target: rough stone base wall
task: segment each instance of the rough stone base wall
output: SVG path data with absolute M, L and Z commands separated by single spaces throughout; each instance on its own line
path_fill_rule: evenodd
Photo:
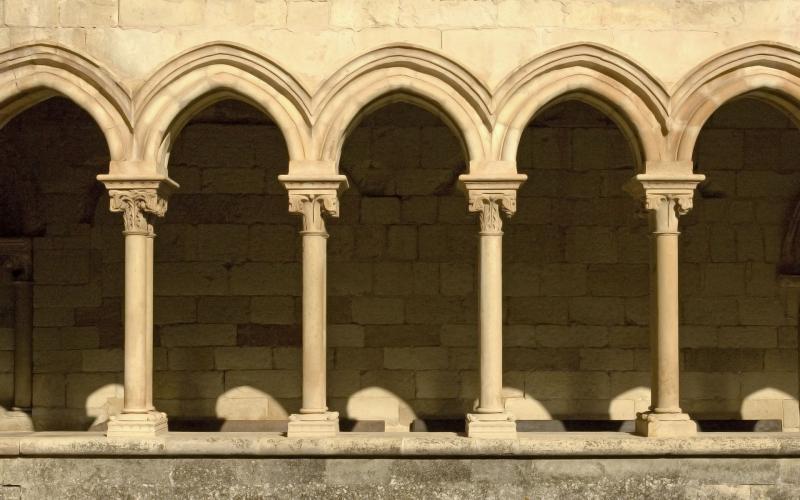
M 414 418 L 461 418 L 477 397 L 475 265 L 478 227 L 454 181 L 464 168 L 464 156 L 456 138 L 437 118 L 408 105 L 392 105 L 366 118 L 347 140 L 340 167 L 352 184 L 342 199 L 341 219 L 329 222 L 329 402 L 346 417 L 407 423 Z M 282 419 L 300 407 L 300 280 L 298 219 L 288 214 L 286 193 L 275 178 L 286 169 L 287 155 L 279 130 L 252 108 L 226 103 L 203 112 L 181 133 L 170 160 L 170 175 L 182 185 L 156 229 L 156 406 L 174 418 Z M 519 168 L 530 177 L 520 190 L 516 217 L 505 223 L 505 376 L 507 405 L 521 419 L 577 418 L 630 419 L 649 404 L 647 228 L 635 215 L 636 204 L 620 188 L 634 173 L 630 150 L 615 125 L 587 106 L 567 103 L 547 110 L 527 130 L 520 145 Z M 697 169 L 709 177 L 683 227 L 681 263 L 683 407 L 694 415 L 716 418 L 783 419 L 785 428 L 798 428 L 797 317 L 775 279 L 781 239 L 800 188 L 800 135 L 782 115 L 756 102 L 732 103 L 712 119 L 698 142 Z M 50 101 L 13 120 L 2 134 L 2 179 L 20 199 L 5 199 L 7 226 L 35 235 L 35 305 L 34 413 L 39 429 L 82 428 L 120 407 L 122 394 L 122 226 L 119 214 L 110 214 L 102 187 L 93 179 L 108 163 L 104 140 L 89 118 L 61 101 Z M 0 290 L 0 405 L 11 402 L 10 286 Z
M 143 499 L 200 498 L 442 498 L 480 498 L 485 499 L 518 498 L 562 499 L 567 498 L 647 498 L 674 499 L 693 498 L 728 499 L 796 498 L 800 493 L 800 460 L 793 458 L 778 459 L 770 458 L 684 458 L 664 459 L 635 457 L 608 459 L 312 459 L 307 458 L 247 459 L 140 459 L 132 458 L 110 459 L 24 458 L 0 460 L 0 498 L 17 499 L 61 498 L 66 499 L 133 497 Z

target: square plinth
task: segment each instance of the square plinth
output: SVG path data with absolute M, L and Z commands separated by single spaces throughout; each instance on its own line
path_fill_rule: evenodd
M 327 412 L 316 414 L 292 414 L 289 419 L 288 426 L 287 437 L 296 438 L 310 438 L 333 437 L 337 435 L 339 431 L 339 421 L 337 412 Z
M 468 437 L 494 439 L 513 439 L 517 437 L 516 424 L 514 417 L 506 413 L 492 413 L 490 414 L 468 414 L 466 421 L 466 432 Z
M 648 437 L 689 437 L 697 434 L 697 423 L 691 419 L 689 415 L 684 413 L 668 414 L 662 414 L 647 412 L 637 414 L 636 425 L 636 434 Z
M 144 438 L 155 437 L 168 431 L 168 427 L 167 414 L 155 411 L 146 413 L 124 413 L 110 417 L 106 435 L 109 438 Z

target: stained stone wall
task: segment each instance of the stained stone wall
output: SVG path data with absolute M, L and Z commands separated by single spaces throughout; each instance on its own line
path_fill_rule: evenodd
M 475 276 L 477 223 L 454 184 L 465 163 L 457 138 L 436 117 L 409 105 L 397 103 L 366 117 L 347 139 L 341 165 L 352 185 L 342 198 L 341 219 L 329 222 L 329 402 L 346 417 L 406 425 L 414 418 L 461 418 L 477 395 L 477 346 Z M 181 185 L 156 233 L 156 406 L 175 418 L 282 419 L 299 408 L 300 392 L 300 283 L 298 219 L 288 214 L 286 193 L 275 179 L 287 166 L 286 148 L 275 125 L 244 103 L 224 102 L 204 111 L 184 129 L 172 154 L 170 173 Z M 629 145 L 611 122 L 588 106 L 568 102 L 545 111 L 526 129 L 517 161 L 530 180 L 520 189 L 517 215 L 505 224 L 505 377 L 507 404 L 519 418 L 631 418 L 649 402 L 647 230 L 645 222 L 635 216 L 635 203 L 620 188 L 633 172 Z M 780 113 L 754 101 L 739 101 L 718 111 L 701 136 L 696 157 L 698 169 L 709 177 L 684 224 L 681 260 L 683 407 L 701 418 L 781 418 L 787 428 L 797 427 L 797 318 L 775 277 L 782 235 L 800 189 L 800 135 Z M 16 188 L 4 191 L 4 206 L 16 207 L 13 230 L 35 236 L 34 414 L 40 429 L 84 428 L 121 406 L 122 336 L 122 242 L 120 217 L 108 212 L 106 196 L 93 178 L 109 162 L 103 138 L 88 116 L 64 100 L 55 99 L 20 115 L 2 131 L 2 179 Z M 9 404 L 12 384 L 10 286 L 0 286 L 0 404 Z

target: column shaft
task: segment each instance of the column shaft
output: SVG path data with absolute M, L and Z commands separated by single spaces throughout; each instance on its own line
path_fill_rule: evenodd
M 153 362 L 153 312 L 154 290 L 153 286 L 154 276 L 154 243 L 155 233 L 151 231 L 147 236 L 146 259 L 146 314 L 145 318 L 146 330 L 146 350 L 145 354 L 146 360 L 146 405 L 150 411 L 155 409 L 153 402 L 153 373 L 154 369 Z
M 481 386 L 478 413 L 500 413 L 504 411 L 502 396 L 502 233 L 487 233 L 481 232 L 480 237 L 480 348 L 480 372 Z
M 33 283 L 29 281 L 14 281 L 15 299 L 15 326 L 14 337 L 15 341 L 14 360 L 14 407 L 21 410 L 29 410 L 32 406 L 32 341 L 33 319 Z
M 326 289 L 326 246 L 327 232 L 303 231 L 303 323 L 302 327 L 303 343 L 302 406 L 301 413 L 323 413 L 327 411 L 326 398 L 326 319 L 325 315 Z
M 147 277 L 147 233 L 125 232 L 125 330 L 124 365 L 124 413 L 143 413 L 149 410 L 147 399 Z
M 653 399 L 653 410 L 659 413 L 680 413 L 679 396 L 679 309 L 678 286 L 678 232 L 670 232 L 655 234 L 657 258 L 656 262 L 657 284 L 657 358 L 657 393 Z

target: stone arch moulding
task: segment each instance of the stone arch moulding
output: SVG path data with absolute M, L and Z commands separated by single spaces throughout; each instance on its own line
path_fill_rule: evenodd
M 565 100 L 579 100 L 599 109 L 617 124 L 628 139 L 634 152 L 638 170 L 643 171 L 645 162 L 662 159 L 664 138 L 667 132 L 669 95 L 662 84 L 636 63 L 612 49 L 596 44 L 577 44 L 558 48 L 548 52 L 519 67 L 506 77 L 496 89 L 494 103 L 497 112 L 492 141 L 495 157 L 505 161 L 515 161 L 519 142 L 525 127 L 542 109 Z
M 255 52 L 241 46 L 225 43 L 211 43 L 188 50 L 160 67 L 137 93 L 134 101 L 137 151 L 138 158 L 151 173 L 166 175 L 169 154 L 175 139 L 190 118 L 205 108 L 221 100 L 238 99 L 260 109 L 274 121 L 282 131 L 291 161 L 308 159 L 311 121 L 310 110 L 311 97 L 300 83 L 277 65 Z
M 668 143 L 670 159 L 691 161 L 696 141 L 704 124 L 717 109 L 730 100 L 742 97 L 757 98 L 777 107 L 787 114 L 800 126 L 800 51 L 785 45 L 774 43 L 759 42 L 738 47 L 711 58 L 700 64 L 677 84 L 672 98 L 671 115 L 671 130 Z
M 0 129 L 16 115 L 46 99 L 56 96 L 66 97 L 86 111 L 95 121 L 106 138 L 113 171 L 116 162 L 129 159 L 132 147 L 132 128 L 131 97 L 129 91 L 117 82 L 116 78 L 96 62 L 66 48 L 50 44 L 32 44 L 0 52 Z
M 490 93 L 486 86 L 462 66 L 443 56 L 427 49 L 406 45 L 394 45 L 375 49 L 352 60 L 325 81 L 314 95 L 315 123 L 313 145 L 315 154 L 337 166 L 343 144 L 348 134 L 364 115 L 391 102 L 403 101 L 419 106 L 437 115 L 456 132 L 470 161 L 489 159 L 490 132 L 492 119 Z

